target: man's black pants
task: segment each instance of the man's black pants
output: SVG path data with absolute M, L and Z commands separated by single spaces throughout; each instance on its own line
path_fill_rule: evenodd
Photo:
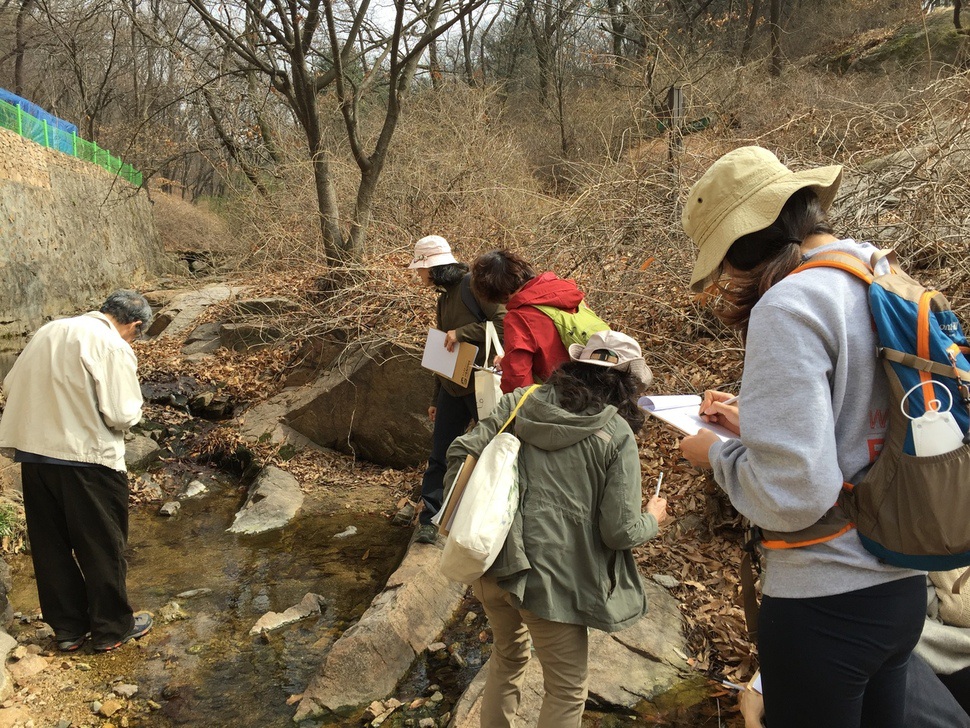
M 124 556 L 128 533 L 128 484 L 126 474 L 98 465 L 76 467 L 47 464 L 22 463 L 22 473 L 25 514 L 40 604 L 44 619 L 53 629 L 58 640 L 74 639 L 91 632 L 94 645 L 114 644 L 133 627 L 132 609 L 128 601 L 126 587 L 127 565 Z

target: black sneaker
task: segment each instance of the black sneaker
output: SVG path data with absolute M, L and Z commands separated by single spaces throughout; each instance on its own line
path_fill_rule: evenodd
M 80 648 L 90 635 L 89 633 L 76 638 L 57 639 L 57 645 L 59 651 L 66 652 L 72 652 L 77 650 Z
M 119 647 L 125 643 L 133 639 L 139 639 L 150 631 L 153 625 L 153 620 L 151 615 L 146 612 L 134 615 L 133 625 L 129 631 L 117 642 L 113 644 L 94 647 L 95 651 L 100 652 L 109 652 Z
M 436 543 L 438 535 L 438 529 L 434 524 L 428 523 L 419 525 L 415 539 L 415 543 L 432 544 Z

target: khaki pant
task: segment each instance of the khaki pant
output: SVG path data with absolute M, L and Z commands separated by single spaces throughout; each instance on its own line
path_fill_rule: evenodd
M 495 581 L 486 577 L 474 583 L 474 593 L 484 607 L 493 635 L 493 645 L 482 703 L 481 728 L 513 728 L 519 705 L 525 670 L 530 657 L 530 636 L 542 668 L 545 692 L 537 728 L 580 728 L 588 690 L 588 636 L 586 626 L 558 623 L 543 619 L 528 610 L 514 607 L 509 593 L 499 587 Z

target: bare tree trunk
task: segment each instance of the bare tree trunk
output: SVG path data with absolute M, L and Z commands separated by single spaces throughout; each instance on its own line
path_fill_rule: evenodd
M 769 6 L 771 35 L 771 55 L 770 72 L 772 76 L 780 76 L 782 71 L 782 65 L 783 63 L 781 45 L 781 8 L 782 0 L 770 0 Z
M 137 29 L 137 12 L 138 0 L 131 0 L 130 7 L 131 16 L 130 21 L 131 64 L 132 72 L 132 100 L 134 108 L 134 115 L 136 119 L 142 119 L 139 82 L 139 65 L 137 41 L 138 34 Z
M 247 178 L 261 195 L 265 196 L 267 191 L 259 179 L 257 171 L 239 152 L 238 146 L 225 128 L 220 114 L 216 108 L 211 93 L 203 87 L 202 96 L 206 103 L 207 109 L 215 131 L 231 159 L 237 163 Z
M 26 42 L 24 38 L 23 26 L 34 0 L 22 0 L 15 22 L 16 31 L 15 40 L 14 88 L 14 93 L 19 96 L 23 96 L 23 66 L 26 49 Z
M 962 5 L 962 0 L 954 0 L 953 22 L 955 27 L 958 31 L 962 30 L 960 17 Z
M 467 18 L 463 16 L 460 21 L 460 35 L 465 78 L 468 85 L 472 87 L 476 86 L 474 68 L 471 55 L 471 49 L 474 42 L 474 38 L 475 26 L 471 18 Z
M 318 149 L 312 153 L 312 162 L 321 228 L 327 261 L 329 266 L 343 265 L 346 261 L 347 253 L 339 227 L 338 203 L 329 166 L 329 159 L 325 151 L 320 146 L 318 138 L 317 143 Z
M 748 18 L 739 60 L 742 65 L 746 63 L 753 41 L 760 9 L 760 0 L 750 0 L 750 5 Z
M 565 117 L 565 103 L 564 99 L 565 95 L 564 73 L 560 72 L 557 76 L 556 82 L 557 104 L 557 118 L 560 136 L 560 147 L 563 158 L 568 160 L 571 151 L 571 147 Z
M 609 0 L 609 18 L 612 49 L 612 54 L 617 61 L 623 56 L 623 43 L 626 31 L 627 23 L 624 13 L 625 9 L 621 0 Z
M 345 262 L 346 250 L 343 237 L 340 231 L 337 199 L 333 185 L 328 156 L 323 144 L 316 107 L 316 93 L 301 69 L 294 66 L 294 107 L 305 133 L 314 176 L 314 182 L 318 205 L 318 213 L 326 258 L 329 266 L 341 265 Z
M 247 78 L 250 97 L 260 134 L 261 139 L 272 160 L 278 164 L 281 160 L 281 156 L 277 146 L 274 132 L 266 120 L 261 106 L 255 101 L 259 95 L 256 73 L 250 70 L 247 74 Z
M 429 70 L 432 82 L 432 88 L 438 91 L 441 87 L 442 76 L 441 69 L 439 64 L 437 46 L 436 42 L 432 41 L 429 45 Z

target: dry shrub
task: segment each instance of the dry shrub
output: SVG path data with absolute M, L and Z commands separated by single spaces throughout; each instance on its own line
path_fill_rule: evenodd
M 307 265 L 324 264 L 326 257 L 322 243 L 312 169 L 309 161 L 299 158 L 299 150 L 289 146 L 284 161 L 277 166 L 264 194 L 249 186 L 239 188 L 227 207 L 238 249 L 237 263 L 241 271 L 259 271 L 297 270 Z
M 482 251 L 493 248 L 519 245 L 528 240 L 538 217 L 554 203 L 539 191 L 525 154 L 504 123 L 493 91 L 471 88 L 456 81 L 437 90 L 425 89 L 409 99 L 406 113 L 397 130 L 379 188 L 368 249 L 375 257 L 388 250 L 409 250 L 417 238 L 432 233 L 442 235 L 452 242 L 460 258 L 469 260 Z
M 680 225 L 681 202 L 689 186 L 722 154 L 744 144 L 758 144 L 770 148 L 794 170 L 833 162 L 845 165 L 845 181 L 832 218 L 845 234 L 895 248 L 918 277 L 946 292 L 957 309 L 966 309 L 970 265 L 966 243 L 970 238 L 970 210 L 966 205 L 970 164 L 969 73 L 952 74 L 925 86 L 899 92 L 890 78 L 875 76 L 840 77 L 807 69 L 792 71 L 773 83 L 755 83 L 747 68 L 732 73 L 710 74 L 691 90 L 690 119 L 723 107 L 733 110 L 707 130 L 685 137 L 683 153 L 671 164 L 664 139 L 645 141 L 624 155 L 620 162 L 584 167 L 584 188 L 543 218 L 527 251 L 540 265 L 579 280 L 595 308 L 649 346 L 660 345 L 654 357 L 674 372 L 683 364 L 705 361 L 707 348 L 722 352 L 739 351 L 740 343 L 686 289 L 694 252 Z M 733 87 L 722 81 L 733 74 Z M 716 372 L 700 378 L 713 382 Z
M 232 240 L 227 223 L 222 217 L 200 205 L 195 204 L 174 195 L 161 191 L 160 186 L 164 182 L 158 179 L 151 184 L 151 199 L 153 203 L 153 217 L 165 251 L 173 252 L 198 251 L 208 251 L 220 253 L 233 250 Z
M 549 202 L 539 193 L 524 156 L 499 119 L 493 116 L 493 93 L 456 83 L 439 90 L 423 89 L 411 96 L 396 130 L 378 188 L 364 250 L 365 261 L 377 264 L 386 254 L 409 250 L 417 238 L 430 233 L 442 234 L 453 242 L 462 257 L 469 258 L 485 249 L 514 244 L 526 238 L 535 219 Z M 233 206 L 243 267 L 282 270 L 324 264 L 325 257 L 320 240 L 316 198 L 311 167 L 304 157 L 304 143 L 295 133 L 282 140 L 286 160 L 276 170 L 267 195 L 246 189 Z M 352 213 L 360 175 L 348 152 L 341 122 L 332 108 L 324 120 L 331 150 L 329 163 L 344 223 Z M 365 148 L 369 148 L 382 120 L 379 110 L 363 117 L 362 130 Z

